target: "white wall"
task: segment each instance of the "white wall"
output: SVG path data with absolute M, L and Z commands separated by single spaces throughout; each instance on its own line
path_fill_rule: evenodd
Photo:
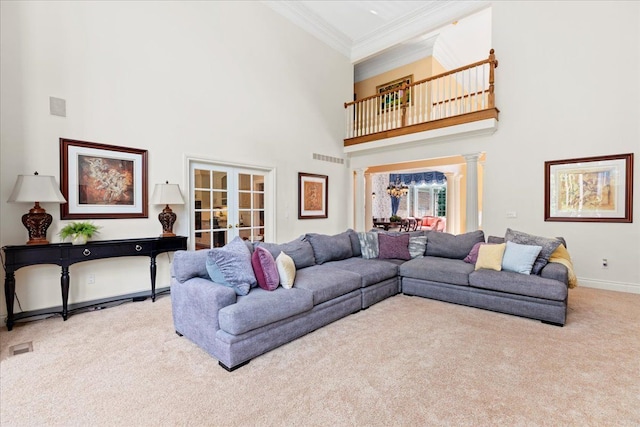
M 187 191 L 186 155 L 236 163 L 276 168 L 276 241 L 283 242 L 309 231 L 333 233 L 345 230 L 348 221 L 343 212 L 348 176 L 346 166 L 312 160 L 312 152 L 342 157 L 343 102 L 352 96 L 352 67 L 347 59 L 258 2 L 1 2 L 1 100 L 0 245 L 25 244 L 28 235 L 19 218 L 32 206 L 6 203 L 17 175 L 35 172 L 59 177 L 59 137 L 146 149 L 149 153 L 149 190 L 164 180 L 179 183 L 185 195 Z M 149 290 L 148 258 L 123 258 L 77 264 L 71 267 L 70 303 Z M 24 311 L 61 305 L 58 266 L 34 266 L 17 271 L 17 293 Z M 297 175 L 299 171 L 329 175 L 329 219 L 297 221 Z M 154 237 L 162 231 L 156 216 L 162 207 L 150 206 L 149 219 L 95 220 L 102 228 L 99 239 Z M 64 98 L 67 103 L 67 118 L 49 116 L 49 96 Z M 62 226 L 57 205 L 44 206 L 55 217 L 47 235 L 52 243 L 60 241 L 57 233 Z M 158 288 L 169 285 L 169 256 L 158 257 Z M 173 230 L 185 236 L 188 232 L 187 207 L 173 207 L 179 218 Z M 96 285 L 86 285 L 88 274 L 95 274 Z
M 539 235 L 565 237 L 581 285 L 633 292 L 640 292 L 640 158 L 640 2 L 493 2 L 492 41 L 499 64 L 496 73 L 496 104 L 500 111 L 499 129 L 494 135 L 445 141 L 428 141 L 421 145 L 369 154 L 354 154 L 349 162 L 352 168 L 486 151 L 484 173 L 483 227 L 487 235 L 504 235 L 507 227 Z M 634 222 L 630 224 L 544 222 L 544 161 L 630 152 L 635 154 L 635 175 Z M 506 219 L 506 211 L 517 211 L 517 219 Z M 609 269 L 601 269 L 601 258 L 608 258 Z

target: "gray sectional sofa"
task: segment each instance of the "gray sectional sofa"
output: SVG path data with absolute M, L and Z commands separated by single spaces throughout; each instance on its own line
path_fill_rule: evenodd
M 399 293 L 430 298 L 527 317 L 558 325 L 565 324 L 568 291 L 566 266 L 555 263 L 548 263 L 538 275 L 478 269 L 463 260 L 477 242 L 484 242 L 484 234 L 479 231 L 458 236 L 432 231 L 408 232 L 412 238 L 426 235 L 426 251 L 412 259 L 407 257 L 382 259 L 363 253 L 364 235 L 371 237 L 371 233 L 359 233 L 349 230 L 333 236 L 309 234 L 286 244 L 255 243 L 269 251 L 275 260 L 282 251 L 290 256 L 295 264 L 295 282 L 289 290 L 281 286 L 271 291 L 254 286 L 247 295 L 240 295 L 231 287 L 212 282 L 207 266 L 209 250 L 176 251 L 172 265 L 171 292 L 173 317 L 176 333 L 189 339 L 216 358 L 221 366 L 230 371 L 242 366 L 255 357 L 339 319 Z M 247 243 L 248 249 L 253 250 L 255 245 Z

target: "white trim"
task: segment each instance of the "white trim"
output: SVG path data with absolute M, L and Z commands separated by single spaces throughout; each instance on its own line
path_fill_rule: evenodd
M 495 119 L 487 119 L 421 132 L 373 141 L 344 147 L 344 153 L 359 153 L 365 151 L 369 154 L 373 150 L 379 151 L 390 147 L 395 148 L 398 144 L 433 142 L 440 142 L 457 138 L 492 134 L 498 129 L 498 121 Z
M 578 286 L 614 291 L 638 294 L 640 294 L 640 284 L 634 283 L 614 282 L 610 281 L 606 281 L 595 279 L 582 278 L 578 278 Z

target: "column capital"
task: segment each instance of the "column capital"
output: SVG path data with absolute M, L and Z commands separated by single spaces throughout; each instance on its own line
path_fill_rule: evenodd
M 467 163 L 472 162 L 477 162 L 481 156 L 483 154 L 480 152 L 476 152 L 478 153 L 474 153 L 464 154 L 462 155 L 465 159 Z

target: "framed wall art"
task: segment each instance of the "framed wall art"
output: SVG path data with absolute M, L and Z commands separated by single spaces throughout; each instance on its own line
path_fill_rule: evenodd
M 632 222 L 633 190 L 633 153 L 625 154 L 580 158 L 545 162 L 545 221 L 588 222 Z
M 148 218 L 147 151 L 138 149 L 60 138 L 60 161 L 61 191 L 67 200 L 66 204 L 61 204 L 61 219 L 104 219 L 127 218 Z
M 401 89 L 403 85 L 411 85 L 413 81 L 413 75 L 409 75 L 381 85 L 376 86 L 376 94 L 380 96 L 380 108 L 379 113 L 391 110 L 395 110 L 397 107 L 401 106 L 404 101 L 404 93 Z M 410 90 L 407 94 L 407 102 L 413 102 L 410 98 Z M 381 95 L 384 93 L 392 90 L 396 92 L 389 93 L 385 95 Z
M 328 176 L 300 172 L 298 175 L 298 219 L 328 218 Z

